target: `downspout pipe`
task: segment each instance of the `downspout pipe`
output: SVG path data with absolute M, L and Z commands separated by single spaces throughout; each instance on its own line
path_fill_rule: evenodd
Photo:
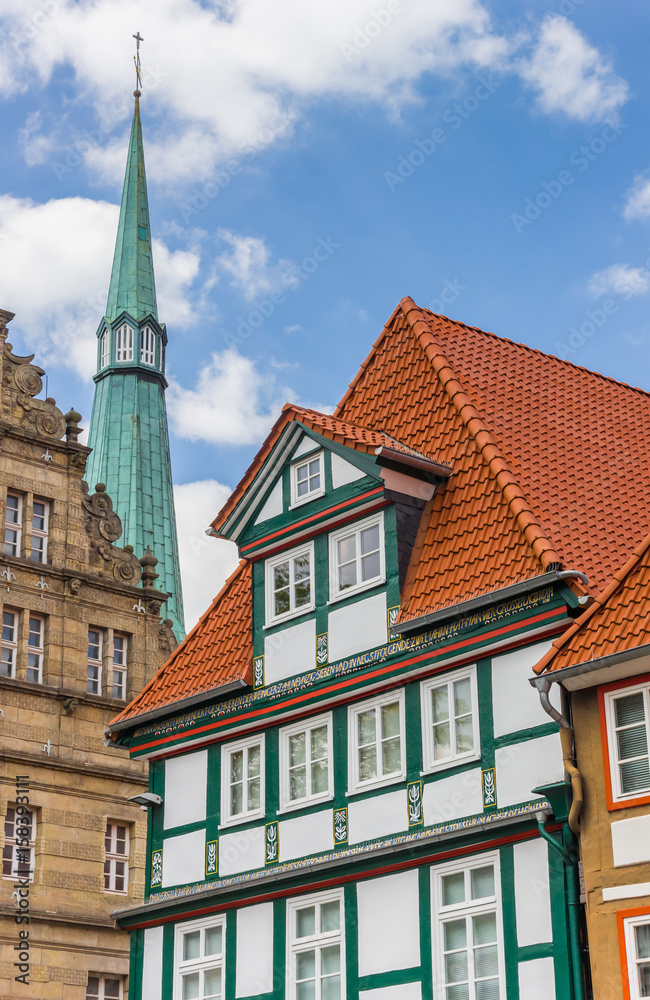
M 572 791 L 572 803 L 569 814 L 568 821 L 571 832 L 577 837 L 580 833 L 579 819 L 583 805 L 583 794 L 582 777 L 579 769 L 575 766 L 573 750 L 574 736 L 569 722 L 564 715 L 551 704 L 549 694 L 551 687 L 552 681 L 546 674 L 541 677 L 536 677 L 533 682 L 538 691 L 541 704 L 544 710 L 560 727 L 560 735 L 564 768 L 571 781 Z

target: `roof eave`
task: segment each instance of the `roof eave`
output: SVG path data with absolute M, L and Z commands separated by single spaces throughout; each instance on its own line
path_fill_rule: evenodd
M 120 722 L 109 724 L 106 730 L 106 734 L 111 734 L 135 727 L 162 717 L 175 714 L 202 702 L 218 696 L 222 696 L 249 686 L 243 678 L 238 679 L 180 700 L 168 703 L 162 707 L 130 717 Z
M 650 657 L 650 642 L 641 645 L 567 667 L 556 670 L 547 670 L 543 673 L 529 678 L 529 683 L 540 690 L 544 690 L 549 683 L 564 683 L 572 678 L 599 671 L 645 657 Z M 602 681 L 594 680 L 593 684 L 583 684 L 579 687 L 593 686 Z

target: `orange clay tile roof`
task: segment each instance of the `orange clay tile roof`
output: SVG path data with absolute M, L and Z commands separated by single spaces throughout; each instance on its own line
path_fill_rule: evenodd
M 282 431 L 290 423 L 296 421 L 324 437 L 358 451 L 374 454 L 376 448 L 384 446 L 414 457 L 437 461 L 437 459 L 403 443 L 379 430 L 371 430 L 366 427 L 309 409 L 288 403 L 283 406 L 282 412 L 248 469 L 222 509 L 212 523 L 212 528 L 217 532 L 250 486 L 271 451 Z
M 386 442 L 453 467 L 454 474 L 425 508 L 402 595 L 402 618 L 412 618 L 559 567 L 587 573 L 592 594 L 600 591 L 650 529 L 650 395 L 542 352 L 418 308 L 406 297 L 394 312 L 332 416 L 287 405 L 235 493 L 212 524 L 218 530 L 256 474 L 285 426 L 294 419 L 332 439 L 367 452 Z M 126 718 L 243 676 L 251 661 L 250 570 L 241 568 L 170 660 L 120 718 Z
M 135 699 L 112 721 L 112 725 L 238 680 L 252 684 L 252 639 L 251 564 L 242 561 L 203 615 L 191 631 Z
M 539 674 L 546 670 L 555 671 L 568 667 L 574 666 L 650 643 L 650 534 L 635 550 L 631 558 L 614 576 L 610 583 L 598 596 L 588 610 L 575 621 L 569 630 L 554 642 L 552 647 L 534 669 Z

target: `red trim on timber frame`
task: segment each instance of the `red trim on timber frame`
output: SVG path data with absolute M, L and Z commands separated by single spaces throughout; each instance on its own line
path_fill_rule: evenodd
M 626 919 L 647 915 L 650 917 L 650 907 L 641 907 L 627 910 L 621 910 L 616 913 L 620 960 L 621 964 L 623 992 L 623 1000 L 631 1000 L 629 977 L 628 971 L 629 965 L 625 935 L 625 929 L 624 924 Z
M 613 691 L 622 690 L 628 687 L 650 682 L 650 674 L 643 674 L 638 676 L 612 682 L 598 688 L 598 698 L 601 739 L 607 808 L 610 811 L 650 804 L 650 793 L 631 799 L 615 801 L 613 796 L 610 749 L 605 700 L 605 695 Z
M 506 836 L 482 843 L 440 852 L 379 867 L 363 872 L 310 882 L 308 886 L 304 886 L 282 889 L 252 897 L 247 896 L 243 902 L 241 898 L 231 902 L 211 905 L 187 912 L 140 923 L 124 925 L 124 929 L 131 931 L 161 925 L 166 923 L 185 920 L 207 914 L 282 898 L 320 891 L 335 886 L 423 866 L 470 854 L 476 854 L 501 846 L 539 837 L 539 832 L 535 829 Z M 553 824 L 548 826 L 550 832 L 561 829 L 561 824 Z M 161 902 L 161 906 L 167 905 L 174 900 Z M 241 887 L 234 886 L 233 891 Z
M 170 743 L 189 736 L 195 736 L 203 732 L 213 731 L 233 724 L 233 722 L 251 720 L 277 711 L 278 703 L 246 713 L 238 717 L 213 722 L 181 734 L 175 733 L 130 749 L 131 754 Z M 362 674 L 365 680 L 383 676 L 395 669 L 409 666 L 441 653 L 465 648 L 476 640 L 476 636 L 445 647 L 441 650 L 427 651 L 419 655 L 396 664 L 392 663 L 371 672 Z M 481 636 L 482 640 L 496 637 L 521 628 L 522 624 L 527 625 L 546 620 L 558 614 L 560 609 L 556 608 L 527 619 L 524 623 L 516 622 Z M 359 675 L 355 674 L 315 693 L 320 696 L 346 689 L 357 683 Z M 282 707 L 288 707 L 299 704 L 314 697 L 314 692 L 308 692 L 282 702 Z M 445 664 L 441 664 L 439 670 L 445 669 Z
M 283 535 L 293 532 L 298 528 L 302 526 L 324 517 L 336 511 L 350 506 L 370 497 L 383 495 L 384 487 L 382 486 L 355 497 L 334 506 L 281 529 L 246 545 L 241 548 L 242 555 L 248 550 L 252 548 L 256 548 L 266 542 Z

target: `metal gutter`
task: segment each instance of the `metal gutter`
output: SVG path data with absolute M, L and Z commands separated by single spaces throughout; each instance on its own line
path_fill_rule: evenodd
M 552 683 L 560 683 L 566 679 L 599 670 L 635 659 L 645 655 L 650 655 L 650 642 L 630 649 L 611 654 L 573 666 L 554 671 L 549 671 L 529 679 L 529 683 L 540 691 L 544 690 L 546 685 Z
M 583 584 L 588 585 L 588 579 L 585 574 L 575 570 L 569 570 L 563 571 L 555 570 L 530 579 L 507 586 L 491 592 L 427 614 L 422 615 L 408 621 L 392 626 L 391 631 L 398 634 L 413 631 L 417 631 L 451 617 L 460 618 L 471 612 L 509 599 L 548 585 L 572 578 L 579 579 Z
M 225 695 L 249 686 L 245 681 L 239 679 L 216 688 L 209 689 L 205 691 L 178 701 L 171 702 L 164 706 L 108 726 L 104 733 L 108 734 L 113 733 L 138 726 L 144 723 L 167 715 L 174 714 L 219 694 Z
M 423 472 L 447 479 L 451 477 L 454 471 L 452 467 L 426 458 L 408 454 L 408 453 L 382 445 L 375 449 L 375 455 L 380 459 L 408 466 Z

